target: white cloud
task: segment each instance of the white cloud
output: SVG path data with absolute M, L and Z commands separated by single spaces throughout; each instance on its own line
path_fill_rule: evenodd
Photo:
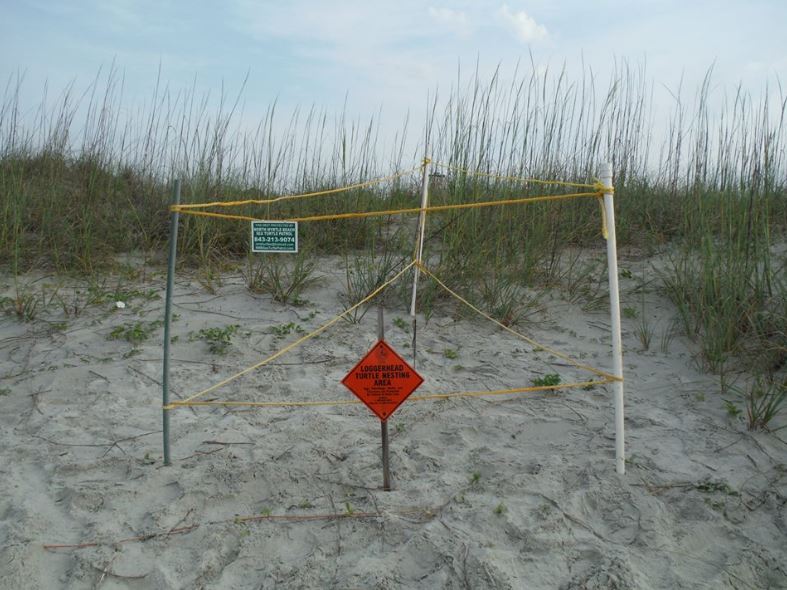
M 472 32 L 472 27 L 466 13 L 462 11 L 458 11 L 447 8 L 440 8 L 430 7 L 428 12 L 433 21 L 452 31 L 459 36 L 465 38 L 470 36 Z
M 507 28 L 512 31 L 518 40 L 524 43 L 530 43 L 545 40 L 549 35 L 545 26 L 536 22 L 533 18 L 524 11 L 512 12 L 507 4 L 503 4 L 498 13 Z

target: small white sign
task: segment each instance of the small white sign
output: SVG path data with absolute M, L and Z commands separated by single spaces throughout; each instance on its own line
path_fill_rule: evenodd
M 284 253 L 298 253 L 298 223 L 287 221 L 251 221 L 251 251 L 257 253 L 271 252 Z

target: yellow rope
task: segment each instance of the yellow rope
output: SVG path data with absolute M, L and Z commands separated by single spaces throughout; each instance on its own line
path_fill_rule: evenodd
M 603 186 L 599 181 L 592 184 L 584 183 L 579 183 L 551 180 L 542 180 L 534 178 L 493 174 L 477 171 L 473 171 L 467 168 L 460 167 L 449 164 L 437 162 L 433 162 L 433 165 L 460 172 L 473 176 L 479 176 L 496 179 L 526 183 L 531 183 L 545 185 L 573 187 L 576 188 L 590 188 L 597 190 Z
M 512 329 L 481 310 L 464 298 L 452 290 L 446 285 L 427 268 L 422 264 L 416 263 L 419 269 L 429 276 L 439 285 L 450 294 L 471 309 L 483 317 L 494 323 L 501 328 L 527 342 L 536 348 L 540 348 L 576 367 L 613 381 L 622 381 L 622 378 L 613 375 L 609 373 L 581 363 L 568 356 L 538 342 Z
M 284 219 L 266 219 L 266 221 L 284 221 L 297 222 L 320 221 L 343 219 L 362 218 L 427 212 L 427 213 L 451 210 L 480 208 L 534 202 L 568 200 L 573 198 L 592 197 L 599 197 L 599 192 L 580 192 L 558 195 L 545 195 L 493 201 L 486 201 L 445 205 L 430 206 L 426 208 L 408 208 L 389 210 L 330 214 L 288 218 Z M 172 210 L 190 215 L 247 221 L 258 221 L 263 219 L 257 217 L 188 210 L 182 210 L 173 205 Z
M 377 178 L 367 181 L 346 186 L 332 189 L 292 195 L 287 195 L 269 199 L 254 199 L 235 201 L 220 201 L 207 203 L 185 204 L 171 206 L 169 210 L 184 212 L 191 209 L 200 209 L 214 207 L 232 207 L 248 205 L 267 205 L 283 201 L 300 199 L 333 194 L 359 189 L 393 180 L 421 169 L 426 163 L 425 161 L 423 164 L 407 170 L 384 177 Z
M 196 399 L 252 371 L 265 365 L 320 333 L 357 308 L 370 300 L 393 283 L 412 267 L 417 267 L 426 274 L 451 295 L 480 315 L 505 330 L 535 347 L 540 348 L 580 369 L 587 370 L 603 379 L 555 385 L 533 386 L 491 391 L 441 393 L 410 397 L 407 401 L 421 401 L 453 398 L 458 397 L 475 397 L 505 395 L 528 392 L 546 391 L 599 385 L 623 380 L 609 373 L 581 363 L 510 328 L 476 307 L 467 300 L 449 288 L 427 268 L 422 264 L 414 260 L 388 281 L 362 300 L 318 328 L 258 363 L 231 376 L 224 380 L 181 401 L 176 401 L 162 407 L 165 411 L 179 407 L 208 406 L 279 407 L 304 407 L 349 405 L 363 403 L 357 400 L 271 402 L 219 401 L 193 401 Z
M 354 305 L 322 325 L 313 331 L 300 338 L 284 348 L 255 364 L 189 397 L 184 400 L 171 403 L 163 408 L 168 410 L 179 405 L 185 405 L 193 400 L 232 382 L 240 377 L 265 365 L 278 358 L 304 342 L 316 336 L 349 314 L 362 305 L 369 301 L 401 277 L 407 271 L 415 265 L 415 260 L 406 266 L 393 277 L 376 289 L 366 297 Z
M 602 235 L 605 240 L 608 239 L 608 229 L 606 212 L 603 195 L 596 198 L 600 206 L 601 222 L 602 225 L 601 230 Z
M 578 362 L 568 356 L 535 341 L 505 325 L 476 307 L 467 300 L 452 290 L 420 262 L 415 259 L 397 274 L 362 300 L 308 334 L 259 362 L 185 399 L 163 406 L 164 410 L 190 406 L 236 406 L 269 407 L 318 406 L 358 404 L 359 400 L 280 402 L 200 401 L 193 401 L 267 364 L 319 334 L 373 298 L 397 280 L 412 267 L 422 270 L 450 294 L 480 315 L 535 347 L 540 348 L 580 369 L 586 370 L 604 379 L 596 381 L 588 381 L 550 386 L 536 386 L 490 391 L 445 393 L 410 397 L 411 402 L 458 397 L 489 396 L 573 388 L 622 381 L 622 378 Z M 557 195 L 545 195 L 513 199 L 379 211 L 308 216 L 274 221 L 318 221 L 336 219 L 365 218 L 376 216 L 392 215 L 519 204 L 528 202 L 553 201 L 584 197 L 596 197 L 601 205 L 602 233 L 607 239 L 607 226 L 602 194 L 614 192 L 613 187 L 607 187 L 598 181 L 593 184 L 572 183 L 487 174 L 440 163 L 434 164 L 474 175 L 550 185 L 591 188 L 595 191 Z M 336 189 L 280 197 L 272 199 L 219 202 L 172 206 L 170 210 L 198 216 L 250 221 L 255 221 L 259 218 L 193 210 L 210 207 L 227 207 L 254 204 L 269 204 L 281 201 L 338 193 L 371 185 L 400 177 L 428 164 L 432 161 L 425 158 L 420 166 L 394 175 Z
M 606 378 L 599 380 L 593 380 L 554 385 L 532 386 L 500 390 L 456 392 L 428 394 L 417 396 L 413 395 L 407 398 L 407 402 L 414 402 L 440 400 L 456 398 L 495 396 L 534 392 L 543 392 L 600 385 L 611 383 L 613 379 Z M 208 407 L 212 406 L 233 407 L 302 407 L 355 405 L 364 403 L 358 399 L 348 399 L 344 400 L 312 401 L 272 402 L 232 401 L 182 401 L 174 402 L 163 408 L 169 410 L 178 407 Z

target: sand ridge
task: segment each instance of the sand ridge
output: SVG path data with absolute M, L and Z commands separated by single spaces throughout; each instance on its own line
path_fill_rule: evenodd
M 155 324 L 163 315 L 163 275 L 154 273 L 137 287 L 156 296 L 131 298 L 121 311 L 109 301 L 86 308 L 78 318 L 59 317 L 55 311 L 30 324 L 0 316 L 0 437 L 0 588 L 786 588 L 785 443 L 771 434 L 750 432 L 724 415 L 716 378 L 698 370 L 690 343 L 678 335 L 643 352 L 633 320 L 624 319 L 628 474 L 615 475 L 612 403 L 609 388 L 403 404 L 390 421 L 393 492 L 382 492 L 379 421 L 362 405 L 307 408 L 179 408 L 172 415 L 173 466 L 161 465 L 161 328 Z M 174 399 L 186 397 L 273 352 L 341 311 L 341 262 L 327 257 L 320 266 L 324 279 L 306 292 L 307 305 L 285 306 L 247 291 L 240 276 L 227 273 L 211 295 L 194 276 L 179 276 L 176 284 L 172 382 Z M 418 393 L 526 386 L 536 377 L 557 372 L 565 382 L 586 375 L 488 324 L 446 305 L 419 321 L 417 371 L 426 379 Z M 376 340 L 376 313 L 370 312 L 357 324 L 342 322 L 266 367 L 211 394 L 210 399 L 317 400 L 352 398 L 339 382 Z M 537 324 L 526 328 L 535 339 L 604 370 L 609 368 L 609 319 L 603 307 L 588 312 L 555 292 L 545 296 Z M 386 309 L 386 339 L 409 362 L 411 335 L 406 328 L 406 307 L 393 298 Z M 203 328 L 239 325 L 226 356 L 213 354 L 196 334 Z M 657 336 L 671 325 L 675 310 L 652 292 L 646 305 Z M 109 336 L 116 327 L 139 322 L 150 327 L 150 337 L 136 345 Z M 43 544 L 98 543 L 78 550 L 44 550 Z M 263 518 L 331 514 L 345 517 L 321 520 Z M 622 281 L 623 297 L 639 303 L 632 281 Z M 148 535 L 148 540 L 115 544 L 119 540 Z M 161 534 L 196 524 L 183 534 Z

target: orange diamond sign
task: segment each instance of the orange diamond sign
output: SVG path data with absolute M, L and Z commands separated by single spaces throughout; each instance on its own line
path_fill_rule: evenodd
M 395 411 L 423 382 L 423 378 L 383 340 L 379 340 L 341 382 L 351 391 L 374 413 L 383 421 L 387 420 Z

